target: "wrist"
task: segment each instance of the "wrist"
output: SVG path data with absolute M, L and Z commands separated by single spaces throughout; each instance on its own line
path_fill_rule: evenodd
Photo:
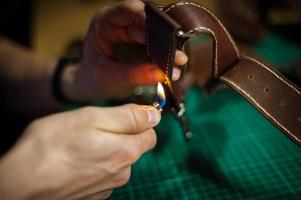
M 75 77 L 76 75 L 76 71 L 78 67 L 78 65 L 76 64 L 69 64 L 62 73 L 61 82 L 61 91 L 64 97 L 64 98 L 68 99 L 69 102 L 81 102 L 81 100 L 79 94 L 80 88 L 77 86 Z
M 28 155 L 35 155 L 33 150 L 30 146 L 23 143 L 23 145 L 19 145 L 15 147 L 1 159 L 0 164 L 0 194 L 1 198 L 9 200 L 10 199 L 29 199 L 39 194 L 41 188 L 46 188 L 45 185 L 46 181 L 41 178 L 42 176 L 38 176 L 41 167 L 40 165 L 42 161 L 39 158 L 35 159 L 29 159 Z
M 67 99 L 72 103 L 75 103 L 83 105 L 87 105 L 89 104 L 96 99 L 94 95 L 96 94 L 90 91 L 95 91 L 93 87 L 90 83 L 92 79 L 90 74 L 83 70 L 83 66 L 80 66 L 80 64 L 69 64 L 71 65 L 67 66 L 62 75 L 62 80 L 61 84 L 62 92 Z
M 58 61 L 52 80 L 52 92 L 56 100 L 60 102 L 60 103 L 71 104 L 76 103 L 80 103 L 82 102 L 79 95 L 79 89 L 77 86 L 75 77 L 76 71 L 78 67 L 73 61 L 67 58 L 62 58 Z

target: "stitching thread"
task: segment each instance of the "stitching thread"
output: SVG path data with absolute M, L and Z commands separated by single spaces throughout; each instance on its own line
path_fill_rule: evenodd
M 264 65 L 264 64 L 257 60 L 248 56 L 245 56 L 244 54 L 244 58 L 245 58 L 256 63 L 270 72 L 278 79 L 284 83 L 289 87 L 295 91 L 299 94 L 301 94 L 301 91 L 300 91 L 290 83 L 283 78 L 274 71 L 268 67 Z
M 215 33 L 211 30 L 207 28 L 203 27 L 197 27 L 193 29 L 187 32 L 187 33 L 191 33 L 195 31 L 201 31 L 201 30 L 210 32 L 213 36 L 215 41 L 215 50 L 214 54 L 215 52 L 214 58 L 215 56 L 214 61 L 214 77 L 218 77 L 218 62 L 217 58 L 218 56 L 217 47 L 218 43 Z
M 240 91 L 253 103 L 267 116 L 271 119 L 280 127 L 284 130 L 293 138 L 300 143 L 301 143 L 301 140 L 298 138 L 293 134 L 285 127 L 280 123 L 264 109 L 258 102 L 245 91 L 235 83 L 232 81 L 224 77 L 220 77 L 220 79 L 225 81 L 226 82 L 227 82 Z
M 239 51 L 234 41 L 231 36 L 228 32 L 227 30 L 221 22 L 217 19 L 215 15 L 206 8 L 198 4 L 190 2 L 181 2 L 174 4 L 167 8 L 164 12 L 166 12 L 166 13 L 177 7 L 181 6 L 185 6 L 190 5 L 200 8 L 204 10 L 212 16 L 219 24 L 225 32 L 233 46 L 237 55 L 237 57 L 240 57 Z
M 151 17 L 148 16 L 146 19 L 146 51 L 147 55 L 150 59 L 151 55 L 150 57 L 150 35 L 149 30 L 148 32 L 151 23 L 150 20 L 151 22 Z M 172 43 L 172 38 L 170 35 L 169 39 L 168 44 L 169 42 L 168 53 L 166 70 L 167 71 L 165 72 L 168 78 L 169 74 L 168 68 L 170 64 L 171 60 Z
M 171 58 L 172 44 L 172 36 L 170 36 L 169 39 L 168 55 L 167 59 L 166 74 L 167 78 L 169 75 L 169 70 L 168 69 L 171 63 Z
M 224 77 L 220 77 L 220 79 L 225 81 L 232 85 L 240 91 L 253 103 L 267 116 L 271 119 L 280 127 L 284 130 L 293 138 L 300 143 L 301 141 L 301 140 L 294 135 L 285 127 L 280 123 L 263 108 L 258 102 L 239 86 L 235 83 Z M 191 5 L 203 9 L 213 17 L 219 24 L 225 32 L 233 46 L 236 53 L 240 59 L 240 55 L 238 49 L 231 36 L 225 28 L 223 24 L 207 9 L 195 3 L 187 2 L 181 2 L 173 5 L 169 7 L 165 10 L 166 13 L 179 6 L 184 6 Z M 256 63 L 270 72 L 278 79 L 284 83 L 299 94 L 301 94 L 301 92 L 291 84 L 284 79 L 275 72 L 256 59 L 246 56 L 243 57 Z M 188 31 L 187 33 L 191 33 L 195 31 L 204 30 L 210 32 L 213 36 L 215 40 L 216 44 L 215 45 L 215 54 L 214 64 L 215 76 L 217 76 L 217 64 L 218 66 L 217 59 L 217 50 L 218 42 L 215 33 L 211 30 L 207 28 L 202 27 L 198 27 Z
M 235 50 L 238 57 L 240 57 L 238 49 L 231 36 L 228 32 L 227 30 L 221 22 L 217 19 L 215 15 L 214 15 L 206 8 L 198 4 L 190 2 L 180 2 L 175 4 L 174 4 L 167 8 L 164 12 L 166 12 L 166 13 L 177 7 L 181 6 L 185 6 L 190 5 L 203 9 L 208 13 L 216 20 L 226 33 L 232 44 Z M 246 56 L 243 57 L 247 59 L 248 59 L 258 64 L 270 72 L 278 79 L 285 83 L 288 86 L 299 94 L 301 94 L 301 92 L 290 83 L 288 82 L 272 70 L 259 61 L 253 58 Z M 218 63 L 217 62 L 217 50 L 218 42 L 216 36 L 212 30 L 202 27 L 198 27 L 188 31 L 187 33 L 192 33 L 193 31 L 204 30 L 208 31 L 212 34 L 216 41 L 216 49 L 215 51 L 216 55 L 215 62 L 214 64 L 216 65 L 215 70 L 217 71 L 216 66 L 217 68 Z
M 149 43 L 149 39 L 150 41 L 149 36 L 150 38 L 149 33 L 149 27 L 150 19 L 149 15 L 146 19 L 146 52 L 148 57 L 150 58 L 150 50 L 149 47 L 150 49 L 149 45 L 150 47 Z

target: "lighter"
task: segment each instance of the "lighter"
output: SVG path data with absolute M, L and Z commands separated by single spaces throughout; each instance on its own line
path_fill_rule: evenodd
M 163 87 L 162 83 L 159 82 L 157 85 L 157 94 L 153 106 L 161 112 L 162 112 L 163 108 L 168 100 L 169 100 L 169 105 L 174 113 L 176 113 L 176 116 L 179 121 L 184 132 L 185 138 L 186 140 L 190 139 L 193 135 L 188 126 L 186 117 L 185 113 L 186 111 L 184 103 L 181 103 L 178 105 L 175 100 L 174 96 L 169 89 L 169 87 L 164 88 L 165 84 Z
M 163 107 L 166 103 L 166 99 L 164 90 L 163 85 L 159 82 L 157 86 L 157 94 L 154 104 L 153 102 L 153 106 L 161 112 L 162 112 L 163 108 Z

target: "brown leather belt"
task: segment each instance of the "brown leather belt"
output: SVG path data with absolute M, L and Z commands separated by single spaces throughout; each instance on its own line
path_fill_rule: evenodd
M 150 1 L 145 1 L 146 21 L 146 49 L 148 57 L 159 66 L 166 75 L 167 79 L 166 83 L 171 92 L 178 94 L 181 89 L 181 81 L 173 83 L 169 82 L 173 67 L 175 52 L 177 48 L 184 50 L 185 43 L 191 38 L 204 33 L 212 37 L 214 42 L 213 65 L 210 69 L 201 69 L 207 78 L 206 82 L 214 80 L 220 80 L 238 92 L 248 100 L 254 107 L 297 144 L 301 145 L 301 93 L 300 89 L 283 76 L 270 67 L 259 61 L 244 55 L 241 55 L 234 41 L 228 32 L 222 24 L 210 11 L 198 4 L 189 2 L 182 2 L 171 4 L 165 7 L 157 7 Z M 178 104 L 184 100 L 183 95 L 176 95 Z M 193 52 L 200 54 L 203 52 Z

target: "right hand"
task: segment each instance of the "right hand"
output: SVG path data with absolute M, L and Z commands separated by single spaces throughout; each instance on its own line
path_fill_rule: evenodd
M 150 85 L 165 81 L 165 77 L 159 68 L 151 62 L 133 62 L 128 63 L 117 60 L 114 54 L 116 44 L 123 43 L 138 43 L 144 45 L 145 41 L 145 20 L 144 3 L 139 0 L 126 0 L 101 9 L 97 12 L 91 21 L 90 25 L 85 37 L 83 51 L 82 59 L 80 63 L 74 67 L 69 67 L 66 69 L 63 77 L 64 81 L 63 88 L 64 92 L 68 98 L 80 102 L 90 102 L 95 100 L 128 96 L 132 90 L 132 86 L 143 85 Z M 181 72 L 180 66 L 186 64 L 188 59 L 184 52 L 177 50 L 175 57 L 175 67 L 172 76 L 174 80 L 179 80 Z
M 133 104 L 123 106 L 108 108 L 89 107 L 54 115 L 40 119 L 32 123 L 27 129 L 22 137 L 12 150 L 0 161 L 0 196 L 5 199 L 103 199 L 108 198 L 114 188 L 120 187 L 128 182 L 130 176 L 131 166 L 141 155 L 155 146 L 156 140 L 156 136 L 153 127 L 159 123 L 160 119 L 160 114 L 154 107 L 148 106 L 140 106 Z

